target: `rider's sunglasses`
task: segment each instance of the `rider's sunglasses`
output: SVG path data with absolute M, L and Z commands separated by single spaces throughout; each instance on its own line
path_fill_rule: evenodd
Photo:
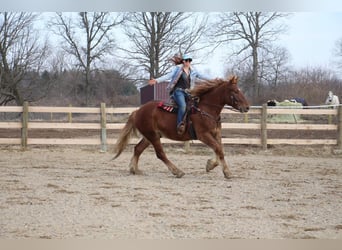
M 188 62 L 192 62 L 192 59 L 185 59 L 182 61 Z

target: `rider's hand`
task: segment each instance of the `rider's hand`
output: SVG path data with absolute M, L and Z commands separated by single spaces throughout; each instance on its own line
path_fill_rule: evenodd
M 157 83 L 156 79 L 151 79 L 148 81 L 149 85 L 153 85 Z

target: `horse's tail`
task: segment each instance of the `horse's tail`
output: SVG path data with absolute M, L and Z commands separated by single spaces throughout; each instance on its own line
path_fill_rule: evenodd
M 136 129 L 134 125 L 135 115 L 136 115 L 136 111 L 135 111 L 131 113 L 122 131 L 121 132 L 117 141 L 114 148 L 114 153 L 116 154 L 113 159 L 116 159 L 122 152 L 126 147 L 128 143 L 131 136 L 134 135 L 136 136 Z

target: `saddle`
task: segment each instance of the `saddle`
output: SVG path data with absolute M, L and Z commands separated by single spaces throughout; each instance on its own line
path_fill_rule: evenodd
M 189 115 L 197 113 L 198 109 L 199 98 L 195 96 L 190 96 L 190 94 L 186 100 L 186 111 L 184 116 L 183 121 L 192 140 L 193 139 L 197 139 L 196 133 L 193 126 L 192 122 Z M 178 107 L 176 103 L 171 98 L 170 102 L 166 102 L 162 101 L 158 103 L 158 108 L 166 112 L 177 114 L 178 112 Z

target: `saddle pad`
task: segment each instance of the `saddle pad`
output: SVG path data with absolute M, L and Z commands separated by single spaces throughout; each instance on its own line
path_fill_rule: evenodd
M 178 111 L 178 107 L 177 107 L 172 104 L 168 103 L 161 102 L 158 104 L 158 108 L 159 108 L 167 112 L 173 113 L 177 113 Z

